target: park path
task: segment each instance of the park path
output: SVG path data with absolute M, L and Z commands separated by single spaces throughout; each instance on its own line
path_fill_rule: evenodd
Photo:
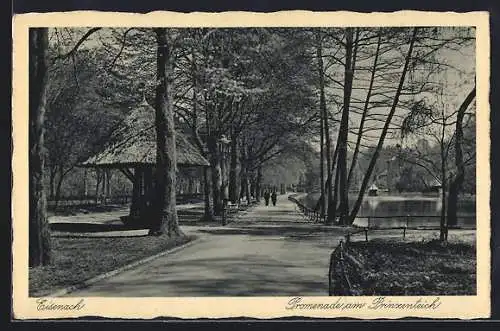
M 338 230 L 332 229 L 326 232 L 324 228 L 306 222 L 301 214 L 295 210 L 295 205 L 283 196 L 279 197 L 277 206 L 258 205 L 239 215 L 236 220 L 224 227 L 182 226 L 184 233 L 197 235 L 200 239 L 192 245 L 178 251 L 153 260 L 145 264 L 94 284 L 88 288 L 68 294 L 70 296 L 105 296 L 128 297 L 156 296 L 160 297 L 179 296 L 280 296 L 303 295 L 328 295 L 328 265 L 330 253 L 343 234 Z

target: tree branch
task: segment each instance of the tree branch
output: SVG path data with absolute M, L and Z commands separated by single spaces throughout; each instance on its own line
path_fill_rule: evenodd
M 102 29 L 103 28 L 92 28 L 86 32 L 78 41 L 72 49 L 67 53 L 56 57 L 56 59 L 66 59 L 73 55 L 83 43 L 86 40 L 94 33 Z

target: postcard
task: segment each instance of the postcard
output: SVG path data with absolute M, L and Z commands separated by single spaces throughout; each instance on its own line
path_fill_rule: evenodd
M 490 258 L 489 17 L 487 12 L 454 13 L 414 11 L 379 13 L 287 11 L 268 13 L 238 12 L 204 13 L 153 12 L 145 14 L 80 11 L 73 12 L 20 14 L 13 17 L 13 157 L 12 243 L 13 317 L 17 319 L 48 319 L 92 317 L 137 319 L 166 318 L 322 318 L 395 319 L 404 317 L 470 319 L 490 317 Z

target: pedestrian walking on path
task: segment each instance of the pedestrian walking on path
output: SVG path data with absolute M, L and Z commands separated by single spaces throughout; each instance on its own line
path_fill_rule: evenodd
M 264 195 L 265 205 L 268 206 L 269 204 L 270 195 L 268 190 L 265 190 Z
M 275 189 L 272 193 L 271 198 L 273 205 L 274 206 L 276 206 L 277 200 L 277 194 Z

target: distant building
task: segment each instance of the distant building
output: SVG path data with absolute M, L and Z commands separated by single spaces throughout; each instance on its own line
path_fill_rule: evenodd
M 434 193 L 441 193 L 442 191 L 442 186 L 441 182 L 437 179 L 434 179 L 430 182 L 429 187 L 429 192 Z
M 390 189 L 390 180 L 389 171 L 388 169 L 384 169 L 376 176 L 376 181 L 382 186 L 379 188 L 376 189 L 389 191 Z
M 371 196 L 376 196 L 378 195 L 378 191 L 379 189 L 375 184 L 374 182 L 369 188 L 368 191 L 368 195 Z

